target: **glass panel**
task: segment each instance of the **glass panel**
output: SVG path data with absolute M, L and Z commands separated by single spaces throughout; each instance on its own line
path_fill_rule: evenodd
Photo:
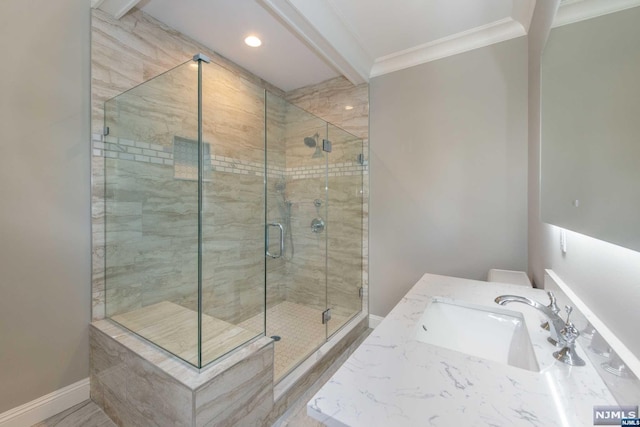
M 267 296 L 266 302 L 268 313 L 272 312 L 274 307 L 286 300 L 287 288 L 286 290 L 287 261 L 291 260 L 295 254 L 295 247 L 291 230 L 291 216 L 293 204 L 287 197 L 287 188 L 285 133 L 285 119 L 288 103 L 280 97 L 267 92 L 266 96 L 267 122 L 266 130 L 267 134 L 267 162 L 268 172 L 266 190 L 267 209 L 266 218 L 266 224 L 282 224 L 283 228 L 283 254 L 275 259 L 271 256 L 266 256 Z M 266 227 L 269 239 L 268 253 L 277 257 L 279 253 L 279 230 L 276 225 L 272 225 Z
M 204 164 L 202 205 L 202 365 L 207 364 L 264 332 L 265 292 L 265 258 L 264 235 L 265 211 L 265 98 L 263 89 L 215 64 L 203 64 L 202 86 L 203 90 L 203 124 Z
M 363 145 L 362 140 L 333 125 L 328 124 L 328 135 L 332 145 L 332 151 L 329 155 L 328 168 L 328 188 L 327 271 L 327 300 L 332 316 L 327 329 L 328 335 L 333 334 L 362 309 L 362 300 L 359 295 L 362 284 L 363 203 Z
M 281 338 L 275 344 L 275 381 L 279 380 L 326 341 L 326 328 L 322 321 L 322 313 L 326 308 L 326 233 L 319 224 L 326 222 L 326 154 L 322 150 L 322 141 L 326 136 L 326 122 L 294 106 L 274 95 L 267 93 L 267 123 L 269 170 L 267 182 L 267 224 L 274 224 L 267 227 L 269 242 L 267 261 L 267 295 L 268 307 L 266 319 L 267 335 Z M 280 226 L 282 226 L 284 248 L 281 253 L 279 244 Z M 314 232 L 311 225 L 315 219 L 317 225 Z
M 197 140 L 197 68 L 189 61 L 106 102 L 105 107 L 105 124 L 110 129 L 105 141 L 105 282 L 106 316 L 188 362 L 197 366 L 198 357 L 197 326 L 197 275 L 198 231 L 197 150 L 193 150 Z

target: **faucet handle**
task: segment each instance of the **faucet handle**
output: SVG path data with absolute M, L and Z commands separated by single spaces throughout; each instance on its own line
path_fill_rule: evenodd
M 577 354 L 575 350 L 575 344 L 576 340 L 580 334 L 576 327 L 570 321 L 570 316 L 574 308 L 568 305 L 564 307 L 567 313 L 567 317 L 564 328 L 559 333 L 564 341 L 562 349 L 553 353 L 554 358 L 566 364 L 573 366 L 584 366 L 585 362 Z
M 550 303 L 548 306 L 554 313 L 558 314 L 560 311 L 556 303 L 556 299 L 554 293 L 550 291 L 548 291 L 547 294 L 549 298 L 550 302 Z
M 565 322 L 565 326 L 560 332 L 565 341 L 569 343 L 574 342 L 580 334 L 580 333 L 574 325 L 570 320 L 570 316 L 573 310 L 572 306 L 566 305 L 565 309 L 567 313 L 567 318 Z
M 573 310 L 573 307 L 568 305 L 565 306 L 565 310 L 567 313 L 567 318 L 565 324 L 567 325 L 571 325 L 571 323 L 569 319 L 571 314 Z

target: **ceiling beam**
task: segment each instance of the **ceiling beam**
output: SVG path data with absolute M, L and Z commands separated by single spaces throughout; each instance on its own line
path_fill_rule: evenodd
M 97 8 L 109 14 L 118 20 L 121 18 L 140 2 L 142 0 L 91 0 L 92 8 Z
M 323 58 L 339 72 L 355 85 L 368 82 L 373 60 L 360 45 L 355 37 L 343 23 L 328 3 L 320 1 L 296 0 L 259 0 L 263 5 L 280 19 L 284 24 L 304 41 L 319 55 Z

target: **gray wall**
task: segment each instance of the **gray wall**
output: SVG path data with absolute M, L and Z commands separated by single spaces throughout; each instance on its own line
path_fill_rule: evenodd
M 537 2 L 530 33 L 530 55 L 529 66 L 530 78 L 529 117 L 530 123 L 529 142 L 530 146 L 529 171 L 529 268 L 535 282 L 542 287 L 545 268 L 553 269 L 560 277 L 604 322 L 625 344 L 636 356 L 640 358 L 640 341 L 637 330 L 640 299 L 640 252 L 627 249 L 590 237 L 567 231 L 567 254 L 562 254 L 559 242 L 560 228 L 541 222 L 539 212 L 540 118 L 540 52 L 543 47 L 557 0 L 547 3 Z
M 527 263 L 527 40 L 523 37 L 414 67 L 372 79 L 370 91 L 371 172 L 370 247 L 371 314 L 385 315 L 425 272 L 485 280 L 489 268 L 525 270 Z
M 89 75 L 90 4 L 85 0 L 3 0 L 0 4 L 0 51 L 3 59 L 0 68 L 0 193 L 1 201 L 0 220 L 0 413 L 70 384 L 88 376 L 88 325 L 90 314 L 90 274 Z
M 529 80 L 528 87 L 529 94 L 528 99 L 528 118 L 529 122 L 528 131 L 529 148 L 528 159 L 528 260 L 529 275 L 535 284 L 542 288 L 543 283 L 545 264 L 541 247 L 543 239 L 542 232 L 542 224 L 540 214 L 540 170 L 541 100 L 540 88 L 541 76 L 541 56 L 560 0 L 552 0 L 548 2 L 538 2 L 535 7 L 529 32 L 528 41 L 529 68 L 528 73 Z

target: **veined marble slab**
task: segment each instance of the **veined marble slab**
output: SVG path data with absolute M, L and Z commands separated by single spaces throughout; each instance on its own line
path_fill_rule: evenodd
M 585 367 L 572 367 L 555 360 L 552 355 L 555 348 L 546 341 L 549 332 L 539 328 L 544 316 L 531 307 L 521 304 L 509 304 L 505 308 L 523 313 L 541 372 L 534 372 L 487 360 L 417 341 L 414 337 L 416 325 L 432 297 L 447 297 L 493 307 L 495 297 L 505 294 L 521 295 L 545 303 L 548 299 L 544 291 L 514 285 L 491 283 L 429 274 L 425 274 L 327 383 L 307 404 L 307 414 L 329 426 L 445 426 L 462 425 L 485 426 L 578 426 L 592 425 L 593 405 L 617 405 L 615 400 L 589 361 Z M 585 350 L 578 346 L 577 352 L 586 361 Z

